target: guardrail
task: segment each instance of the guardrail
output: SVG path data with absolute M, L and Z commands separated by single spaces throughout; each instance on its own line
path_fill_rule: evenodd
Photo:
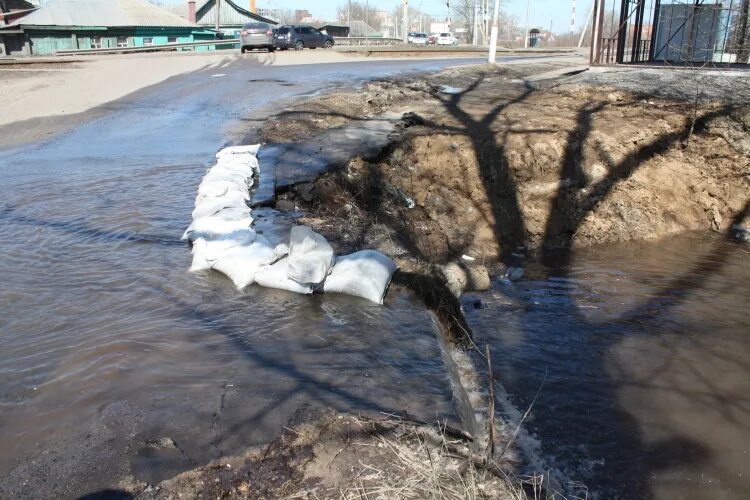
M 335 43 L 336 46 L 371 45 L 393 45 L 403 43 L 403 40 L 398 38 L 365 37 L 334 37 Z
M 70 55 L 103 54 L 129 53 L 162 51 L 171 51 L 182 48 L 186 48 L 190 49 L 204 46 L 207 47 L 214 46 L 217 48 L 222 47 L 227 49 L 239 47 L 239 39 L 226 39 L 222 40 L 216 40 L 196 42 L 172 43 L 148 46 L 136 47 L 116 47 L 96 49 L 82 49 L 58 50 L 55 54 L 59 56 Z

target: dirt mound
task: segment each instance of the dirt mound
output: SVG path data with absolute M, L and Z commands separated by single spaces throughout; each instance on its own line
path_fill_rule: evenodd
M 541 247 L 568 247 L 659 237 L 690 230 L 727 231 L 750 197 L 750 107 L 718 102 L 697 107 L 687 103 L 639 96 L 611 88 L 596 88 L 578 85 L 532 84 L 509 70 L 476 71 L 455 77 L 460 85 L 448 89 L 432 85 L 427 97 L 398 109 L 411 111 L 390 147 L 374 161 L 352 160 L 346 168 L 324 175 L 315 185 L 313 206 L 317 215 L 308 220 L 354 245 L 381 240 L 381 249 L 393 255 L 407 254 L 429 262 L 441 263 L 465 255 L 488 261 Z M 422 95 L 425 81 L 419 81 L 417 89 Z

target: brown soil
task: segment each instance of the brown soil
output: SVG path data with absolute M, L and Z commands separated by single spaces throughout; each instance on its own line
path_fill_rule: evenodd
M 750 106 L 715 102 L 695 107 L 688 103 L 640 96 L 611 88 L 596 88 L 553 79 L 534 83 L 522 78 L 531 68 L 496 68 L 476 67 L 449 71 L 429 80 L 374 83 L 361 92 L 314 100 L 297 110 L 293 121 L 304 124 L 305 134 L 357 118 L 342 109 L 375 113 L 386 110 L 410 111 L 390 147 L 372 162 L 357 157 L 344 168 L 322 176 L 315 184 L 313 212 L 305 221 L 348 247 L 375 246 L 393 256 L 440 264 L 466 254 L 486 262 L 541 247 L 574 247 L 600 243 L 663 237 L 688 230 L 727 231 L 750 197 Z M 456 94 L 441 93 L 435 83 L 448 83 L 463 90 Z M 283 116 L 273 126 L 280 131 Z M 293 133 L 283 140 L 297 140 Z
M 145 490 L 138 498 L 144 500 L 187 498 L 389 498 L 491 498 L 500 499 L 521 498 L 522 492 L 511 489 L 507 469 L 513 464 L 490 462 L 470 452 L 465 438 L 459 433 L 436 427 L 392 419 L 371 420 L 353 416 L 330 413 L 286 430 L 278 439 L 241 457 L 221 459 L 210 465 L 186 472 Z

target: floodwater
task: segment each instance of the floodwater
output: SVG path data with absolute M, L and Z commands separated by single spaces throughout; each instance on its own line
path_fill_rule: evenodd
M 179 239 L 188 222 L 199 179 L 233 128 L 257 126 L 263 114 L 254 112 L 276 99 L 323 90 L 330 85 L 411 70 L 429 70 L 454 62 L 322 64 L 312 72 L 295 68 L 231 66 L 220 79 L 201 71 L 169 81 L 111 108 L 110 113 L 55 139 L 0 153 L 0 444 L 0 497 L 73 497 L 139 481 L 153 482 L 273 438 L 288 421 L 323 407 L 377 413 L 406 412 L 419 419 L 456 418 L 457 411 L 431 315 L 406 291 L 393 287 L 384 306 L 336 295 L 306 297 L 254 287 L 240 293 L 220 274 L 189 274 L 190 251 Z M 602 498 L 745 498 L 749 490 L 746 469 L 750 419 L 750 323 L 747 306 L 750 278 L 747 248 L 704 237 L 673 238 L 656 244 L 618 245 L 527 266 L 527 279 L 512 285 L 499 285 L 483 297 L 483 309 L 466 308 L 479 345 L 491 344 L 495 371 L 522 412 L 542 387 L 527 426 L 541 442 L 541 452 L 551 466 L 563 469 L 569 479 L 584 482 Z M 290 222 L 266 209 L 257 211 L 261 230 L 280 234 Z M 164 448 L 153 444 L 168 436 L 176 446 Z
M 133 480 L 154 483 L 187 469 L 273 439 L 289 421 L 324 407 L 353 412 L 404 413 L 423 420 L 456 419 L 452 390 L 431 316 L 410 293 L 394 288 L 383 307 L 357 298 L 333 295 L 308 297 L 254 286 L 240 293 L 221 274 L 189 274 L 190 249 L 178 239 L 189 223 L 197 185 L 216 152 L 238 128 L 251 132 L 275 99 L 319 91 L 331 85 L 407 71 L 437 69 L 456 61 L 396 62 L 319 65 L 314 74 L 294 67 L 266 68 L 241 63 L 224 69 L 225 77 L 213 78 L 209 70 L 178 77 L 111 106 L 108 114 L 49 141 L 3 152 L 0 156 L 0 437 L 0 497 L 71 497 L 94 492 Z M 282 235 L 292 223 L 269 209 L 257 210 L 259 230 Z M 162 438 L 170 438 L 177 446 L 154 446 Z
M 551 467 L 563 469 L 569 481 L 582 481 L 597 498 L 716 499 L 745 499 L 750 493 L 750 319 L 750 250 L 747 246 L 704 235 L 675 236 L 658 242 L 611 245 L 529 263 L 524 280 L 511 285 L 496 284 L 481 309 L 466 308 L 479 347 L 488 342 L 493 351 L 493 366 L 516 408 L 523 412 L 534 402 L 527 428 L 541 444 L 540 453 Z

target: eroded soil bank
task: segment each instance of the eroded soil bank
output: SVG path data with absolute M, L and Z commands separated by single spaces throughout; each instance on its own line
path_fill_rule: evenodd
M 389 147 L 375 159 L 358 159 L 319 178 L 305 194 L 313 211 L 305 222 L 352 246 L 373 245 L 394 256 L 408 256 L 432 263 L 444 263 L 466 254 L 485 262 L 546 247 L 578 247 L 601 243 L 658 238 L 690 230 L 726 232 L 739 221 L 750 195 L 750 114 L 748 78 L 736 78 L 737 91 L 711 101 L 702 95 L 698 103 L 617 89 L 615 77 L 609 86 L 588 83 L 584 75 L 535 80 L 542 67 L 529 65 L 510 68 L 473 67 L 449 70 L 431 78 L 370 83 L 361 92 L 318 98 L 270 122 L 264 138 L 274 142 L 306 140 L 319 130 L 366 118 L 387 110 L 406 113 Z
M 179 475 L 154 487 L 149 487 L 137 498 L 145 500 L 184 498 L 453 498 L 486 498 L 505 499 L 522 498 L 523 488 L 510 486 L 511 463 L 487 465 L 485 458 L 471 453 L 465 437 L 458 431 L 386 417 L 375 420 L 330 412 L 315 416 L 299 415 L 300 423 L 288 428 L 279 438 L 240 457 L 230 457 Z

